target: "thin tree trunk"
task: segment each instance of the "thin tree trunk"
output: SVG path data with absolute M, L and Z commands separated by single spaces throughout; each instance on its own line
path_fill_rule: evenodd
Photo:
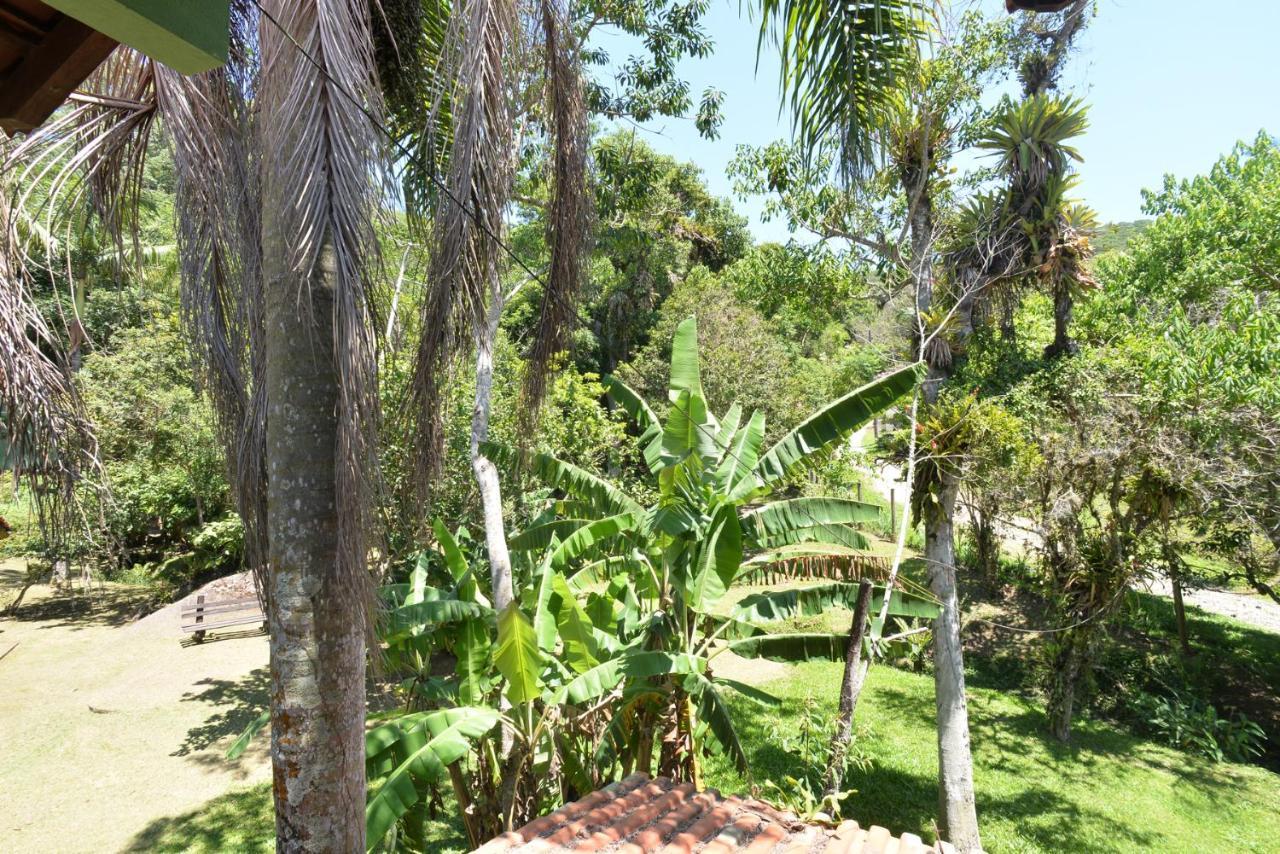
M 1069 282 L 1057 282 L 1054 288 L 1054 311 L 1055 333 L 1054 341 L 1046 348 L 1045 353 L 1046 358 L 1055 358 L 1076 353 L 1078 349 L 1076 344 L 1070 337 L 1070 327 L 1073 311 L 1073 297 Z
M 273 789 L 279 852 L 353 852 L 365 850 L 365 773 L 364 769 L 365 643 L 363 620 L 352 616 L 350 599 L 340 593 L 338 579 L 335 468 L 337 445 L 337 379 L 334 356 L 333 299 L 337 272 L 331 247 L 323 248 L 314 281 L 307 283 L 290 276 L 273 277 L 267 283 L 266 305 L 268 510 L 270 573 L 270 633 Z
M 959 618 L 955 564 L 953 521 L 958 482 L 955 474 L 943 471 L 936 505 L 926 504 L 926 555 L 931 589 L 941 603 L 941 612 L 935 623 L 935 686 L 938 729 L 939 766 L 939 796 L 943 835 L 960 852 L 981 852 L 976 811 Z
M 513 600 L 513 587 L 511 563 L 505 534 L 500 483 L 496 466 L 481 453 L 479 445 L 487 439 L 494 369 L 494 348 L 502 310 L 505 301 L 495 279 L 490 296 L 490 303 L 484 328 L 477 331 L 476 387 L 471 436 L 471 453 L 472 467 L 481 493 L 487 552 L 490 562 L 494 608 L 500 612 Z
M 1054 738 L 1063 743 L 1070 741 L 1075 697 L 1079 681 L 1087 666 L 1087 650 L 1091 626 L 1088 625 L 1065 632 L 1058 642 L 1060 646 L 1053 656 L 1051 667 L 1052 674 L 1046 705 L 1046 712 L 1049 731 Z
M 1189 638 L 1183 596 L 1182 584 L 1178 573 L 1171 565 L 1170 576 L 1174 609 L 1178 636 L 1181 649 L 1184 656 L 1191 657 L 1193 652 L 1189 644 Z
M 971 505 L 972 523 L 978 569 L 983 578 L 990 586 L 995 587 L 999 580 L 999 564 L 1000 544 L 995 529 L 993 518 L 994 514 L 987 509 L 976 505 Z
M 835 731 L 832 737 L 824 794 L 828 796 L 838 793 L 841 789 L 848 751 L 852 738 L 852 727 L 854 714 L 867 671 L 860 659 L 873 586 L 868 580 L 860 584 L 854 611 L 841 688 L 838 717 Z

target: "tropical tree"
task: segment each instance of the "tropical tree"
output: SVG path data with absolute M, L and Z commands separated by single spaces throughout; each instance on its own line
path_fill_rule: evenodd
M 852 525 L 872 520 L 876 507 L 847 499 L 812 497 L 759 503 L 777 491 L 805 460 L 832 447 L 915 385 L 916 368 L 904 368 L 828 404 L 785 435 L 769 449 L 764 449 L 765 419 L 758 411 L 743 422 L 741 408 L 732 407 L 721 422 L 709 409 L 702 388 L 698 360 L 696 320 L 689 318 L 678 327 L 672 347 L 668 414 L 663 422 L 648 403 L 616 377 L 605 378 L 611 396 L 636 423 L 648 468 L 656 480 L 656 502 L 645 507 L 619 489 L 555 458 L 535 454 L 529 465 L 546 486 L 569 493 L 569 499 L 553 501 L 544 516 L 512 540 L 514 548 L 548 548 L 549 568 L 565 572 L 587 555 L 593 561 L 567 578 L 577 584 L 624 573 L 636 594 L 663 618 L 645 629 L 642 647 L 706 657 L 717 638 L 741 634 L 740 622 L 767 614 L 782 601 L 771 593 L 739 605 L 727 622 L 713 610 L 744 571 L 774 562 L 814 556 L 851 557 L 868 544 Z M 677 728 L 690 742 L 663 755 L 662 770 L 691 779 L 698 778 L 692 705 L 712 726 L 723 746 L 731 748 L 720 702 L 712 684 L 693 679 L 690 684 L 671 684 L 664 702 Z M 777 640 L 751 633 L 728 644 L 740 653 L 761 655 L 832 650 L 833 638 L 813 639 L 799 647 L 794 637 Z M 646 768 L 650 757 L 641 745 L 633 760 Z M 847 584 L 823 593 L 852 595 L 855 588 Z M 500 451 L 509 462 L 517 462 L 509 451 Z M 843 649 L 836 645 L 834 658 L 843 658 Z
M 724 751 L 745 771 L 747 760 L 723 691 L 733 690 L 758 703 L 777 704 L 776 698 L 715 673 L 714 658 L 729 649 L 747 657 L 844 660 L 849 636 L 837 634 L 776 634 L 768 628 L 769 621 L 855 605 L 861 585 L 837 581 L 802 589 L 757 592 L 730 605 L 728 591 L 775 562 L 817 557 L 854 564 L 867 542 L 854 526 L 878 517 L 879 507 L 833 497 L 768 500 L 806 460 L 829 449 L 913 387 L 918 374 L 910 366 L 832 402 L 766 449 L 763 416 L 733 408 L 722 421 L 709 412 L 701 387 L 695 324 L 691 318 L 679 328 L 672 350 L 670 407 L 665 420 L 618 379 L 608 380 L 611 395 L 635 420 L 657 499 L 646 505 L 603 478 L 548 454 L 533 454 L 524 462 L 550 492 L 541 503 L 546 507 L 509 543 L 518 582 L 512 604 L 496 610 L 455 537 L 437 523 L 436 534 L 446 573 L 430 588 L 421 565 L 407 584 L 388 590 L 393 599 L 386 638 L 393 646 L 408 643 L 450 652 L 458 662 L 450 678 L 431 677 L 421 657 L 414 661 L 411 694 L 458 707 L 457 716 L 494 722 L 465 709 L 508 707 L 502 718 L 514 744 L 507 753 L 483 746 L 501 737 L 502 726 L 486 734 L 468 765 L 449 772 L 474 840 L 527 820 L 540 806 L 596 787 L 615 772 L 658 771 L 699 782 L 701 754 L 710 749 Z M 446 762 L 433 771 L 414 766 L 423 746 L 396 720 L 371 733 L 370 839 L 379 839 L 423 797 L 415 792 L 440 782 Z M 886 610 L 897 616 L 933 616 L 932 601 L 894 589 Z M 484 451 L 499 463 L 519 467 L 521 453 L 490 442 Z M 408 718 L 408 728 L 426 726 L 422 716 Z M 873 599 L 878 610 L 885 600 L 882 590 Z
M 122 48 L 102 68 L 68 110 L 8 153 L 4 181 L 43 188 L 5 203 L 3 291 L 13 344 L 5 349 L 4 409 L 7 431 L 22 459 L 56 461 L 39 467 L 35 476 L 74 484 L 96 474 L 91 432 L 58 352 L 62 346 L 30 304 L 28 280 L 49 249 L 18 237 L 20 221 L 63 223 L 87 193 L 101 222 L 120 233 L 137 222 L 129 209 L 155 117 L 162 117 L 173 148 L 185 321 L 218 414 L 218 429 L 246 539 L 246 562 L 258 573 L 271 624 L 272 748 L 277 844 L 283 850 L 351 850 L 363 847 L 365 665 L 373 599 L 367 561 L 378 532 L 373 513 L 379 415 L 374 285 L 378 275 L 374 217 L 391 177 L 404 177 L 412 200 L 444 198 L 452 215 L 436 218 L 445 297 L 426 303 L 424 329 L 453 329 L 458 301 L 483 316 L 486 273 L 496 250 L 491 223 L 500 221 L 505 197 L 475 157 L 477 141 L 502 145 L 487 129 L 501 116 L 503 47 L 518 34 L 512 6 L 476 0 L 458 8 L 355 0 L 274 0 L 232 3 L 230 62 L 216 71 L 187 78 Z M 406 138 L 395 128 L 397 176 L 381 128 L 384 97 L 407 80 L 418 98 L 443 106 Z M 544 3 L 525 32 L 539 34 L 549 75 L 562 82 L 573 73 L 573 57 L 553 43 L 564 10 Z M 553 254 L 560 259 L 544 295 L 557 308 L 577 285 L 572 263 L 582 231 L 562 229 Z M 388 73 L 388 45 L 427 45 L 417 59 L 426 73 L 415 77 Z M 556 161 L 556 205 L 570 205 L 584 190 L 572 157 Z M 542 366 L 562 346 L 561 311 L 548 309 L 537 330 Z M 570 141 L 579 104 L 559 97 L 550 107 L 552 135 Z M 411 147 L 418 140 L 449 145 L 447 181 Z M 440 371 L 440 360 L 425 358 L 420 371 Z M 26 200 L 40 208 L 37 216 L 23 216 Z
M 966 240 L 964 218 L 954 216 L 958 198 L 972 179 L 954 178 L 951 164 L 956 153 L 974 146 L 990 126 L 990 110 L 981 102 L 985 88 L 1007 72 L 1009 57 L 1019 51 L 1014 27 L 973 14 L 963 16 L 928 57 L 909 51 L 895 59 L 892 73 L 883 81 L 868 116 L 845 111 L 844 123 L 858 125 L 884 166 L 870 171 L 859 183 L 829 181 L 833 164 L 846 177 L 865 161 L 838 137 L 799 135 L 797 144 L 741 153 L 735 167 L 743 190 L 778 194 L 771 212 L 784 214 L 792 226 L 809 229 L 823 238 L 844 241 L 880 275 L 888 305 L 905 291 L 909 294 L 910 316 L 905 320 L 911 348 L 929 368 L 920 393 L 925 418 L 934 406 L 973 327 L 973 312 L 982 288 L 979 277 L 964 275 L 945 248 Z M 929 493 L 936 499 L 920 505 L 931 584 L 943 610 L 934 632 L 939 746 L 939 784 L 944 836 L 962 850 L 980 850 L 972 776 L 955 576 L 953 525 L 960 467 L 922 467 L 917 474 L 938 476 Z M 807 68 L 803 73 L 831 88 L 848 85 L 849 70 L 832 54 L 825 69 Z M 911 27 L 910 5 L 895 7 Z M 800 122 L 810 124 L 807 115 L 798 112 Z M 828 110 L 837 102 L 822 100 Z M 813 132 L 825 125 L 814 121 Z

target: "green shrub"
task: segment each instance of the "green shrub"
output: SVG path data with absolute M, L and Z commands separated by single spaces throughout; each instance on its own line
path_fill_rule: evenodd
M 1140 701 L 1139 708 L 1148 731 L 1175 748 L 1206 757 L 1214 761 L 1250 761 L 1262 755 L 1266 736 L 1259 726 L 1242 713 L 1233 712 L 1223 715 L 1211 704 L 1189 695 L 1178 693 L 1172 693 L 1166 696 L 1145 695 Z

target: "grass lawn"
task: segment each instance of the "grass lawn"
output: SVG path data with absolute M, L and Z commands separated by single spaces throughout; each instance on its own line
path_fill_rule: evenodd
M 1214 764 L 1118 731 L 1103 723 L 1082 721 L 1071 747 L 1061 745 L 1044 735 L 1042 712 L 1029 701 L 993 690 L 974 688 L 969 691 L 979 817 L 986 849 L 991 852 L 1273 850 L 1280 833 L 1280 776 L 1253 765 Z M 937 810 L 933 678 L 877 666 L 870 674 L 858 712 L 858 722 L 869 729 L 859 749 L 873 760 L 868 771 L 851 773 L 846 784 L 858 791 L 844 805 L 848 817 L 931 838 Z M 746 749 L 758 779 L 795 772 L 795 760 L 779 748 L 777 733 L 795 732 L 804 699 L 811 694 L 825 712 L 833 715 L 842 669 L 837 663 L 809 663 L 794 667 L 785 678 L 764 686 L 785 701 L 778 710 L 740 702 L 735 709 Z M 709 769 L 709 782 L 726 791 L 749 789 L 750 783 L 717 760 Z
M 1073 745 L 1065 747 L 1044 736 L 1042 712 L 1029 701 L 991 689 L 970 689 L 970 708 L 979 814 L 985 847 L 989 852 L 1252 851 L 1273 850 L 1280 833 L 1280 776 L 1257 766 L 1211 763 L 1127 734 L 1101 722 L 1081 721 Z M 857 717 L 866 731 L 859 750 L 873 760 L 868 771 L 853 771 L 846 784 L 858 791 L 844 805 L 848 817 L 931 838 L 937 810 L 932 677 L 879 667 L 871 671 Z M 270 850 L 271 816 L 267 786 L 226 794 L 199 811 L 155 823 L 136 839 L 138 850 L 206 852 Z M 737 702 L 734 710 L 757 780 L 796 772 L 796 760 L 779 748 L 779 733 L 794 733 L 805 698 L 811 695 L 825 713 L 832 714 L 842 669 L 835 663 L 811 663 L 790 668 L 785 677 L 764 686 L 785 701 L 778 710 Z M 727 792 L 750 791 L 752 784 L 718 758 L 708 763 L 708 784 Z M 438 852 L 465 851 L 455 828 L 443 823 L 436 825 Z

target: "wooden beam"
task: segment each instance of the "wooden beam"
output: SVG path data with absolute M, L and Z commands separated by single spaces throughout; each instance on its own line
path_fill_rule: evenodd
M 0 90 L 0 129 L 10 136 L 18 132 L 27 132 L 38 126 L 62 104 L 70 93 L 89 76 L 117 45 L 115 40 L 72 18 L 64 17 L 51 30 L 38 48 L 31 50 L 7 76 Z
M 229 0 L 68 0 L 43 0 L 46 4 L 184 74 L 193 74 L 219 67 L 227 61 L 229 40 Z

